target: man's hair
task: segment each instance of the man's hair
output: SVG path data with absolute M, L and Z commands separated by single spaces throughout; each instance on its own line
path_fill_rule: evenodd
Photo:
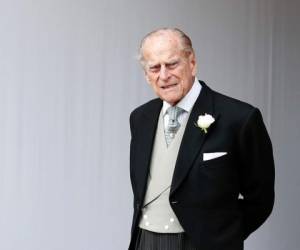
M 192 46 L 192 42 L 188 35 L 187 35 L 181 30 L 177 28 L 159 28 L 149 33 L 142 39 L 140 44 L 139 51 L 138 59 L 142 66 L 144 67 L 145 65 L 145 61 L 143 53 L 144 45 L 147 39 L 154 36 L 164 35 L 169 32 L 177 35 L 179 39 L 181 48 L 182 51 L 188 55 L 190 54 L 194 54 L 194 50 Z

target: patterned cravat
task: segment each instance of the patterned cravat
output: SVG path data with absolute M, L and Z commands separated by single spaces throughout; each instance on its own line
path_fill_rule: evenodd
M 175 137 L 176 133 L 180 127 L 180 123 L 178 121 L 178 116 L 184 112 L 184 110 L 176 106 L 172 106 L 167 109 L 167 114 L 169 115 L 169 119 L 168 124 L 166 129 L 165 127 L 165 138 L 167 146 L 169 146 L 173 138 Z

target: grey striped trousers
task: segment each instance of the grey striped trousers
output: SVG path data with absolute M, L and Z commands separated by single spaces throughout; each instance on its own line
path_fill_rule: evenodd
M 137 250 L 200 250 L 192 246 L 192 244 L 187 237 L 185 233 L 157 233 L 148 231 L 143 229 L 139 229 L 139 235 L 137 240 L 136 249 Z

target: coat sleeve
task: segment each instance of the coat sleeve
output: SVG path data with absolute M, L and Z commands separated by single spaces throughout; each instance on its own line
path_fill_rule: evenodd
M 134 194 L 133 207 L 134 208 L 136 207 L 136 203 L 135 196 L 136 198 L 135 191 L 135 186 L 134 179 L 132 175 L 133 173 L 132 169 L 134 154 L 134 142 L 135 130 L 134 126 L 135 116 L 134 110 L 130 115 L 129 121 L 130 127 L 131 138 L 130 139 L 130 178 L 133 194 Z
M 255 107 L 250 113 L 241 128 L 238 139 L 238 147 L 241 165 L 240 172 L 240 180 L 241 194 L 244 198 L 239 200 L 239 205 L 243 213 L 244 229 L 243 235 L 245 239 L 254 231 L 263 224 L 272 211 L 274 203 L 274 180 L 275 176 L 274 171 L 274 162 L 271 142 L 262 118 L 260 111 Z

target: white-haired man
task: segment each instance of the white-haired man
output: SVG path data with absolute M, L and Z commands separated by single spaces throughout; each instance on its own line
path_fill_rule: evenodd
M 190 38 L 179 29 L 163 28 L 150 33 L 142 40 L 140 48 L 140 60 L 144 70 L 146 80 L 159 98 L 152 100 L 134 110 L 130 117 L 131 138 L 130 153 L 130 174 L 134 197 L 134 212 L 129 250 L 242 250 L 244 240 L 265 221 L 272 211 L 274 200 L 274 163 L 271 143 L 260 112 L 257 108 L 245 103 L 213 91 L 203 82 L 196 78 L 197 63 Z

